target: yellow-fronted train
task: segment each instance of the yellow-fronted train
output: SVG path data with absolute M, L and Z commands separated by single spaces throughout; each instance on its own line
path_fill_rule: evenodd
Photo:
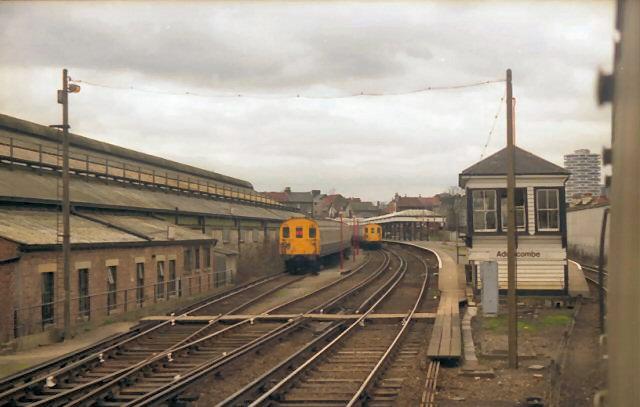
M 349 256 L 352 244 L 353 227 L 343 222 L 332 220 L 317 220 L 301 218 L 292 218 L 282 223 L 279 236 L 280 253 L 284 258 L 286 268 L 289 273 L 303 273 L 310 270 L 317 271 L 322 264 L 336 258 L 342 252 L 345 259 Z

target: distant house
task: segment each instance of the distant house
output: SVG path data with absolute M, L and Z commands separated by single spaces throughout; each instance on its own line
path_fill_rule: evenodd
M 320 204 L 322 197 L 320 190 L 314 190 L 306 192 L 293 192 L 290 187 L 286 187 L 284 191 L 270 192 L 265 192 L 264 194 L 271 198 L 292 208 L 296 208 L 300 210 L 300 212 L 306 216 L 315 218 L 320 216 Z
M 424 209 L 434 211 L 441 205 L 439 196 L 429 197 L 423 197 L 420 195 L 416 197 L 400 196 L 397 192 L 394 197 L 387 206 L 387 213 L 397 212 L 412 209 Z
M 319 218 L 336 218 L 341 214 L 339 213 L 344 213 L 349 202 L 345 197 L 339 194 L 332 194 L 321 197 L 318 207 Z
M 378 207 L 371 202 L 363 202 L 359 201 L 352 201 L 347 205 L 346 212 L 350 218 L 368 218 L 380 215 L 380 211 Z

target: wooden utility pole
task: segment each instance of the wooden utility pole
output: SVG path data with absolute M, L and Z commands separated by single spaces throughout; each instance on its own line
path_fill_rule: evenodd
M 343 231 L 343 216 L 341 213 L 340 218 L 340 270 L 342 273 L 343 269 L 344 256 Z
M 515 188 L 516 184 L 515 167 L 515 148 L 513 114 L 512 79 L 512 73 L 509 68 L 506 73 L 506 80 L 507 142 L 507 229 L 508 287 L 507 299 L 508 311 L 508 355 L 509 367 L 515 369 L 518 367 L 517 343 L 517 302 L 516 239 L 515 200 Z M 499 201 L 495 205 L 499 205 Z
M 70 281 L 70 203 L 69 180 L 69 135 L 68 112 L 68 97 L 69 91 L 68 74 L 67 69 L 63 69 L 62 80 L 62 89 L 58 94 L 58 102 L 62 104 L 63 108 L 62 141 L 63 146 L 62 153 L 63 157 L 62 180 L 63 185 L 62 198 L 63 236 L 62 248 L 63 254 L 63 274 L 64 296 L 64 335 L 65 339 L 71 339 L 71 313 L 70 308 L 71 304 Z

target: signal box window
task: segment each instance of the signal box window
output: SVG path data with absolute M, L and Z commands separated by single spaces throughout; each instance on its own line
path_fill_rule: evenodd
M 303 228 L 301 227 L 296 227 L 296 238 L 302 238 L 303 236 Z
M 313 227 L 309 229 L 309 238 L 316 238 L 316 228 L 313 228 Z
M 496 190 L 472 190 L 473 214 L 473 227 L 474 231 L 487 232 L 495 232 L 497 229 L 496 204 Z
M 516 223 L 517 231 L 525 231 L 526 229 L 525 207 L 526 201 L 526 188 L 516 188 L 515 193 L 515 207 Z M 501 192 L 501 227 L 502 231 L 507 231 L 507 191 L 505 190 Z
M 559 231 L 559 191 L 556 189 L 539 189 L 536 196 L 537 206 L 537 212 L 538 230 L 543 231 Z

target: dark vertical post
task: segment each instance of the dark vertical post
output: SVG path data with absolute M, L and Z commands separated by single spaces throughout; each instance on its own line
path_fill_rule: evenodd
M 605 251 L 606 230 L 609 212 L 609 208 L 605 208 L 603 214 L 601 229 L 599 253 L 598 270 L 598 276 L 599 292 L 598 296 L 599 308 L 599 324 L 601 333 L 605 333 L 605 314 L 606 312 L 604 298 L 604 273 Z
M 343 217 L 341 213 L 340 218 L 340 271 L 344 270 L 343 269 L 344 254 L 343 235 Z
M 67 340 L 71 338 L 70 287 L 70 204 L 69 181 L 69 135 L 68 112 L 68 74 L 67 69 L 63 69 L 62 82 L 62 93 L 61 91 L 63 110 L 63 167 L 62 176 L 63 188 L 62 201 L 63 223 L 63 274 L 64 296 L 64 336 Z
M 513 121 L 512 78 L 512 73 L 509 68 L 506 73 L 506 81 L 507 138 L 507 226 L 508 288 L 507 298 L 508 312 L 508 353 L 509 367 L 515 369 L 518 367 L 517 343 L 517 296 L 516 292 L 517 288 L 516 273 L 516 238 L 515 215 L 515 186 L 516 182 L 515 173 L 515 149 Z M 494 205 L 499 205 L 498 199 Z

